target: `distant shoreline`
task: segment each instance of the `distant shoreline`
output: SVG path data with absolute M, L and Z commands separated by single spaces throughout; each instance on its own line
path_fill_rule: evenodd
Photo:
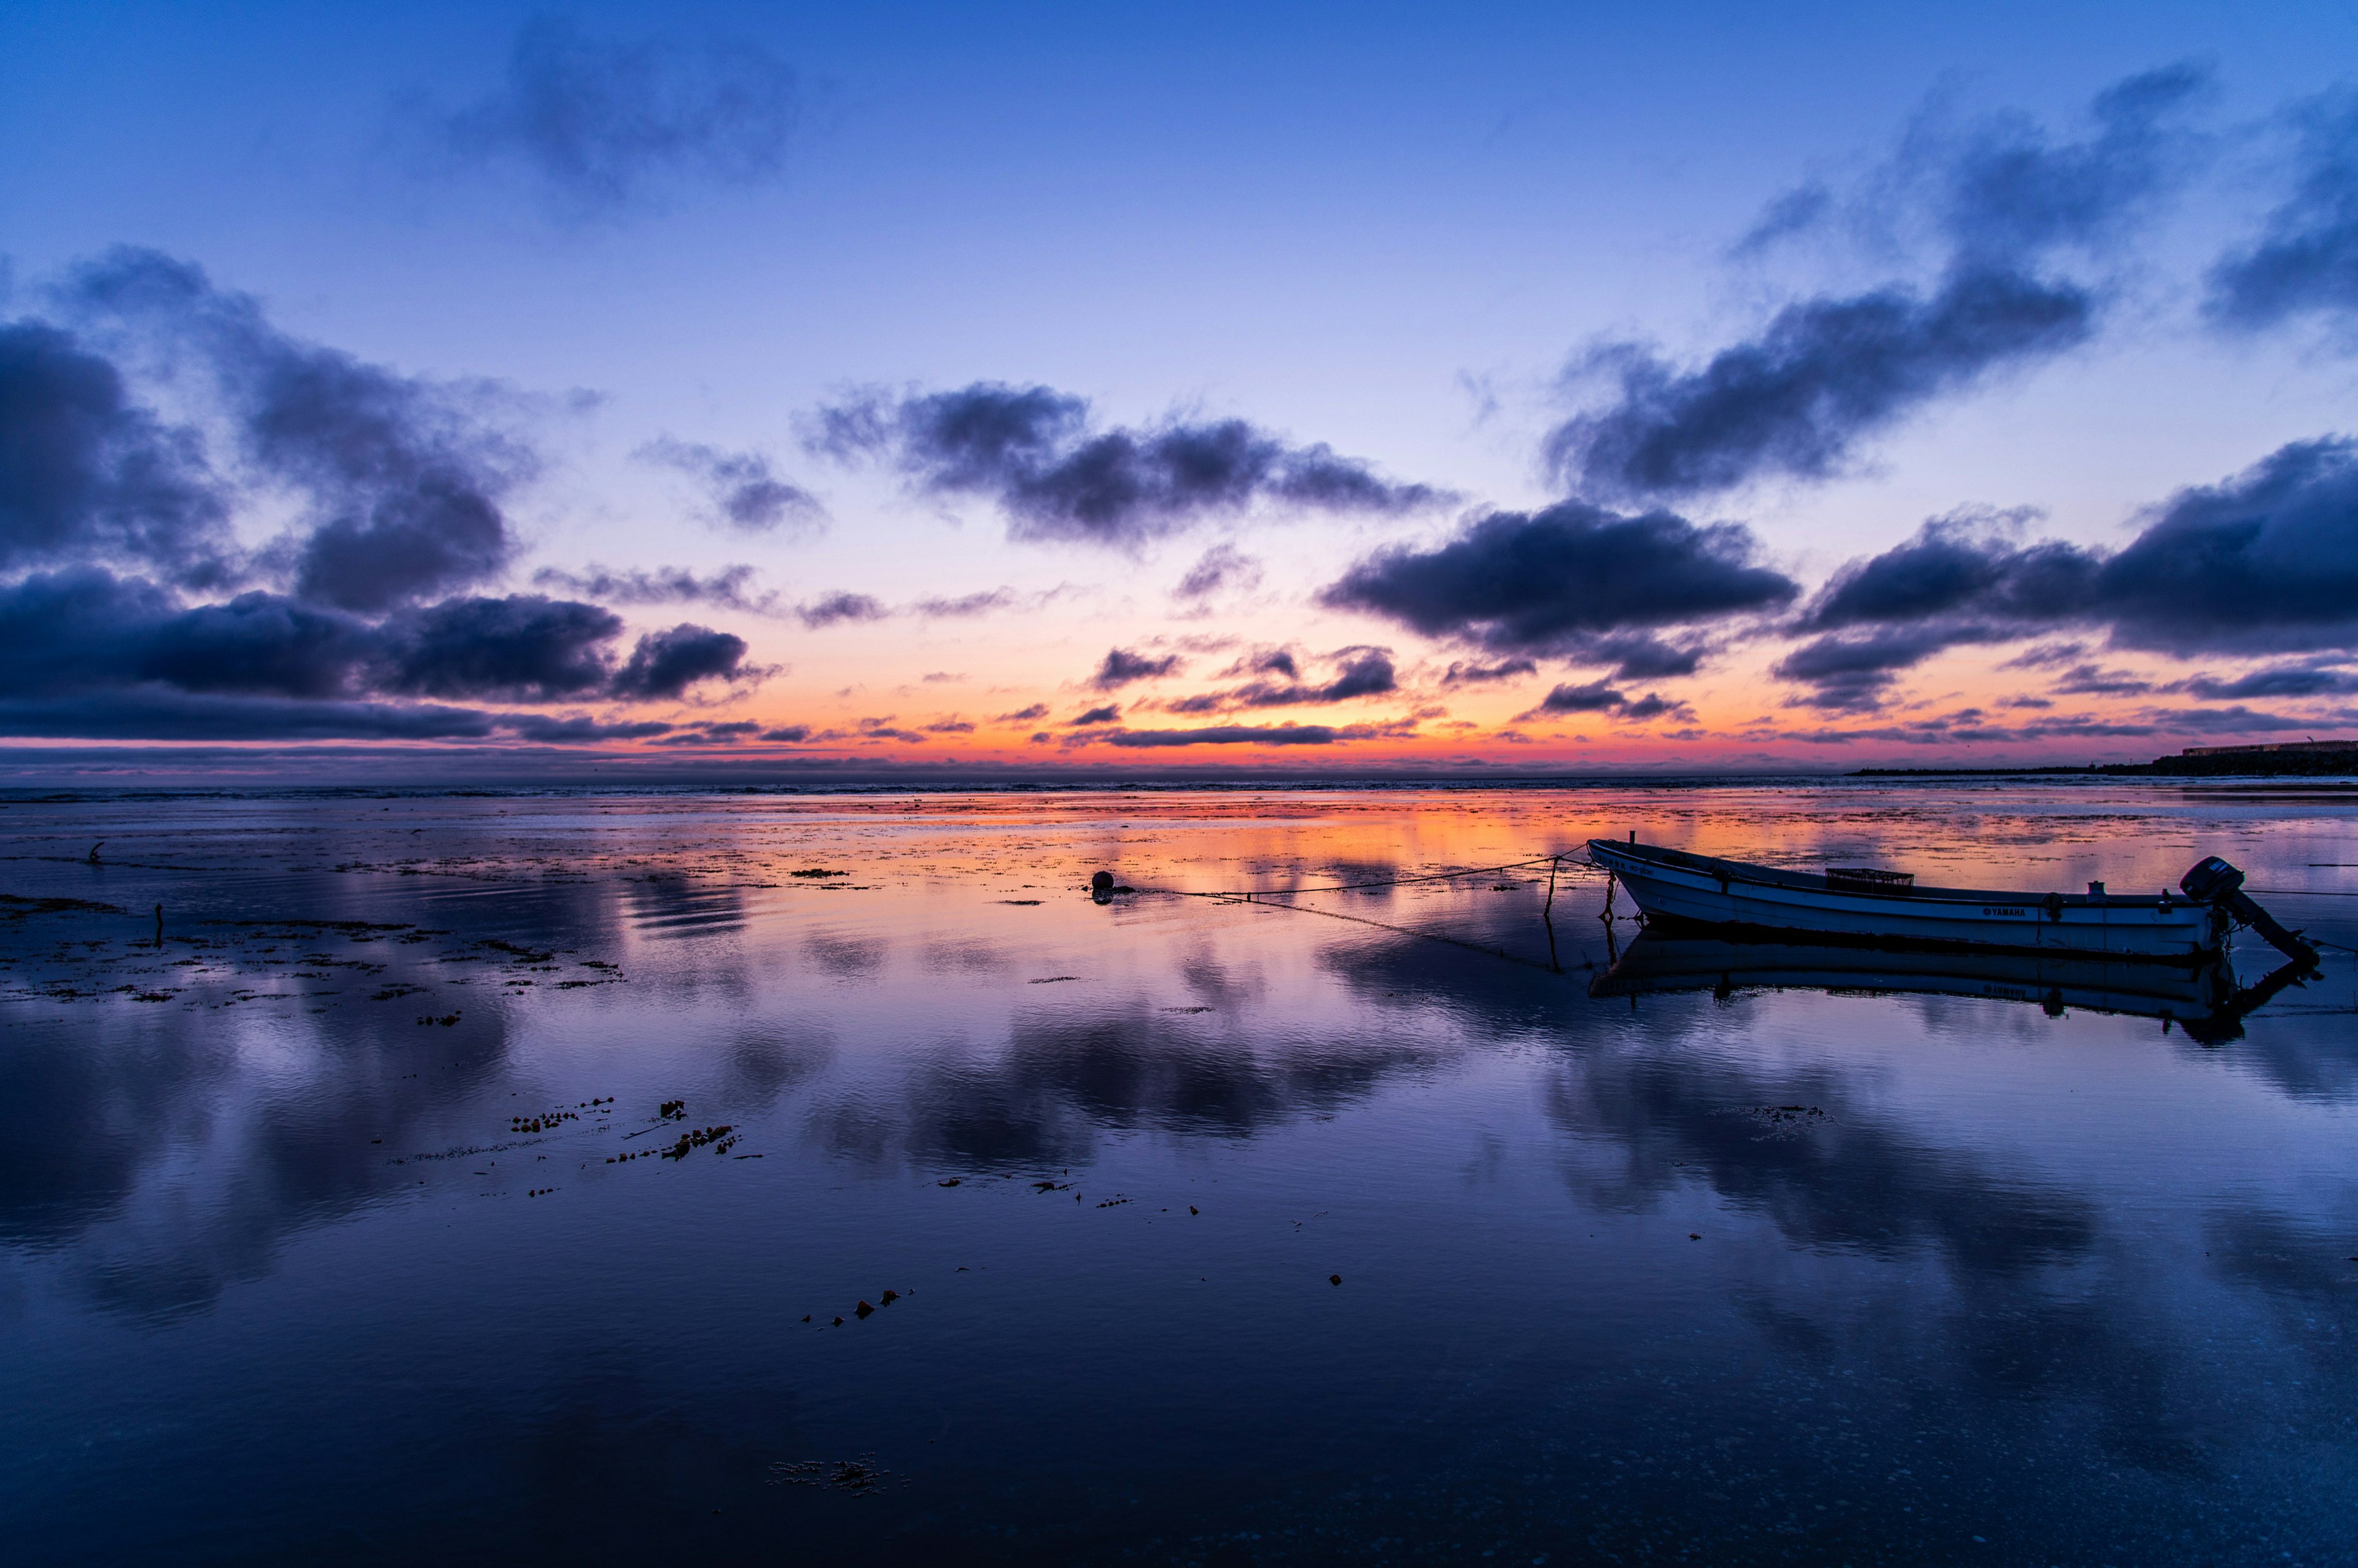
M 1226 777 L 1153 776 L 1009 779 L 881 778 L 786 782 L 719 778 L 491 780 L 381 783 L 261 781 L 68 785 L 0 785 L 0 825 L 8 812 L 31 807 L 144 799 L 427 799 L 652 796 L 852 800 L 875 803 L 962 796 L 1389 794 L 1425 791 L 1485 795 L 1518 792 L 1822 788 L 1950 780 L 2245 783 L 2254 786 L 2358 794 L 2358 778 L 2300 773 L 2164 772 L 2147 764 L 2102 764 L 2080 767 L 1863 769 L 1850 773 L 1541 775 L 1504 778 L 1423 775 Z
M 2192 778 L 2358 778 L 2358 750 L 2255 751 L 2187 754 L 2159 758 L 2146 763 L 2101 763 L 2006 768 L 1929 767 L 1859 769 L 1843 776 L 1857 778 L 1887 778 L 1948 776 L 2040 776 Z

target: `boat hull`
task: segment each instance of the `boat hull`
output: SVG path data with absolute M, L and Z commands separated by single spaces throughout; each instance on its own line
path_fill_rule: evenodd
M 1592 863 L 1613 873 L 1650 922 L 1715 929 L 1730 933 L 1805 933 L 1821 940 L 1899 946 L 1966 947 L 2025 953 L 2089 953 L 2139 959 L 2186 960 L 2220 950 L 2225 924 L 2211 906 L 2174 895 L 2146 898 L 1927 888 L 1887 892 L 1830 889 L 1823 877 L 1604 839 L 1589 845 Z

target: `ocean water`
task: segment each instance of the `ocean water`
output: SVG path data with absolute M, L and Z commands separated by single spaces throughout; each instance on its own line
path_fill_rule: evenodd
M 1569 788 L 797 795 L 572 795 L 0 797 L 0 1540 L 13 1563 L 2352 1563 L 2358 1555 L 2358 989 L 2345 946 L 2299 985 L 2255 943 L 2204 977 L 1717 948 L 1606 924 L 1582 844 L 1609 835 L 1796 866 L 1876 863 L 1963 885 L 2160 890 L 2204 853 L 2226 854 L 2287 924 L 2358 947 L 2358 815 L 2342 789 L 2060 781 Z

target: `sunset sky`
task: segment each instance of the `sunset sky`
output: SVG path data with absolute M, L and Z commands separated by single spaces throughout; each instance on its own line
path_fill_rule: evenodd
M 0 773 L 20 779 L 401 773 L 826 777 L 1087 770 L 1685 771 L 2142 760 L 2187 746 L 2358 733 L 2358 12 L 2329 5 L 1835 6 L 52 5 L 0 3 Z

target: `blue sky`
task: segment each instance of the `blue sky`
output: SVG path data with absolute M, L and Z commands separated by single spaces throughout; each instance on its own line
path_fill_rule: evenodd
M 112 246 L 146 247 L 254 301 L 276 331 L 437 388 L 485 379 L 504 389 L 489 420 L 531 460 L 495 497 L 511 536 L 493 568 L 432 591 L 598 599 L 595 570 L 747 568 L 771 607 L 621 602 L 611 661 L 682 615 L 746 644 L 737 667 L 656 698 L 590 687 L 531 688 L 536 712 L 673 727 L 732 722 L 838 738 L 770 744 L 783 759 L 1098 762 L 1055 717 L 1087 708 L 1109 648 L 1180 662 L 1123 695 L 1129 729 L 1253 678 L 1253 649 L 1289 649 L 1307 693 L 1379 645 L 1398 678 L 1351 705 L 1262 703 L 1252 722 L 1357 727 L 1348 762 L 1762 764 L 1813 748 L 1844 765 L 1882 755 L 2149 755 L 2222 732 L 2224 701 L 2157 689 L 2304 662 L 2309 691 L 2253 713 L 2245 739 L 2344 720 L 2337 676 L 2353 631 L 2311 614 L 2298 633 L 2164 647 L 2108 609 L 1945 622 L 1942 650 L 1842 691 L 1779 674 L 1829 577 L 1962 507 L 2038 510 L 2012 537 L 2120 550 L 2175 496 L 2349 427 L 2349 313 L 2323 306 L 2224 326 L 2207 281 L 2342 145 L 2300 116 L 2346 86 L 2358 18 L 2334 7 L 1754 7 L 362 6 L 0 5 L 0 138 L 27 152 L 0 168 L 6 316 L 104 339 L 70 280 Z M 1599 345 L 1637 344 L 1667 373 L 1692 372 L 1800 302 L 1938 290 L 1964 255 L 1934 198 L 1959 150 L 1996 137 L 2052 152 L 2090 139 L 2098 96 L 2126 79 L 2180 66 L 2189 85 L 2158 117 L 2168 169 L 2104 232 L 2022 253 L 2021 276 L 2071 280 L 2095 311 L 2049 343 L 1992 354 L 1858 430 L 1815 472 L 1770 462 L 1701 492 L 1635 494 L 1546 463 L 1550 431 L 1633 399 Z M 1447 492 L 1432 504 L 1300 506 L 1278 492 L 1109 542 L 1026 542 L 1009 491 L 947 488 L 901 445 L 851 461 L 810 449 L 817 410 L 981 384 L 1046 387 L 1085 401 L 1092 431 L 1240 419 L 1298 451 L 1322 444 L 1390 484 Z M 1677 676 L 1617 675 L 1590 638 L 1506 645 L 1486 614 L 1415 623 L 1325 591 L 1373 551 L 1439 552 L 1491 509 L 1531 514 L 1566 501 L 1735 524 L 1792 591 L 1652 627 L 1709 654 Z M 568 176 L 518 114 L 534 49 L 576 59 L 606 96 L 577 113 L 655 115 L 664 148 L 591 135 L 612 182 Z M 266 546 L 318 523 L 298 493 L 233 474 L 239 573 L 171 587 L 183 609 L 290 585 Z M 763 460 L 826 516 L 755 532 L 714 524 L 708 475 L 647 457 L 660 440 Z M 189 376 L 123 344 L 113 354 L 140 406 L 227 449 L 237 438 Z M 999 614 L 795 618 L 827 594 L 864 595 L 882 610 L 1003 589 Z M 1814 228 L 1750 252 L 1738 244 L 1779 198 L 1816 183 L 1829 200 Z M 49 688 L 27 744 L 161 739 L 59 719 L 81 697 Z M 2068 694 L 2003 665 L 2076 640 L 2097 672 Z M 1484 647 L 1531 655 L 1530 675 L 1444 690 L 1441 671 Z M 1218 595 L 1173 598 L 1187 569 L 1219 545 L 1254 564 Z M 1540 696 L 1658 681 L 1662 718 Z M 1989 716 L 2018 698 L 2119 731 L 2063 735 Z M 352 675 L 337 697 L 395 702 L 429 694 Z M 2357 533 L 2303 534 L 2331 575 Z M 1046 704 L 1051 742 L 990 720 Z

